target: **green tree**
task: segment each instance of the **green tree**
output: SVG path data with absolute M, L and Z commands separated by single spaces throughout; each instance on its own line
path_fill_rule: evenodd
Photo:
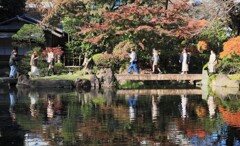
M 17 15 L 22 15 L 24 11 L 25 7 L 25 0 L 1 0 L 0 3 L 0 21 L 2 21 L 8 19 L 9 19 L 16 16 Z
M 13 45 L 19 47 L 23 47 L 29 46 L 31 49 L 34 46 L 40 46 L 44 44 L 45 42 L 44 31 L 39 27 L 35 25 L 31 24 L 25 24 L 17 33 L 12 36 L 12 37 L 14 41 Z

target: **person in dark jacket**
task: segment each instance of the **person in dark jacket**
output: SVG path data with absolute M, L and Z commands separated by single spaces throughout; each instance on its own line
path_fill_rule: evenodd
M 19 60 L 17 53 L 16 49 L 15 51 L 14 49 L 11 53 L 11 54 L 9 61 L 10 71 L 9 77 L 12 78 L 16 77 L 17 69 L 17 64 Z

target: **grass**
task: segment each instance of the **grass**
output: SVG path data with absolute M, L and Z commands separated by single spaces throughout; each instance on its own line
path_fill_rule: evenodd
M 74 81 L 79 78 L 88 79 L 89 79 L 90 75 L 83 75 L 83 72 L 82 71 L 78 71 L 72 74 L 68 74 L 56 75 L 41 77 L 37 78 L 34 78 L 34 80 L 43 80 L 41 79 L 48 80 L 72 80 Z

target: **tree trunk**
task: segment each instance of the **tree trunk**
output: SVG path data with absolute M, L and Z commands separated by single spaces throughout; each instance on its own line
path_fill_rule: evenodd
M 166 0 L 165 4 L 165 8 L 167 11 L 168 7 L 169 0 Z
M 83 64 L 81 65 L 85 67 L 83 68 L 86 69 L 87 68 L 89 63 L 92 59 L 93 58 L 89 58 L 85 57 L 84 60 Z

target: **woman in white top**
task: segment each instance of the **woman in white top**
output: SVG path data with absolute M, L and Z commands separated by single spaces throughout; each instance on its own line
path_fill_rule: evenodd
M 182 73 L 180 74 L 187 74 L 187 73 L 189 70 L 188 64 L 190 63 L 190 56 L 187 52 L 185 48 L 184 48 L 180 56 L 180 58 L 179 62 L 182 63 Z
M 34 51 L 31 57 L 30 63 L 31 69 L 31 73 L 32 77 L 38 77 L 39 75 L 39 71 L 37 65 L 38 67 L 38 52 L 36 51 Z
M 52 73 L 55 74 L 54 69 L 54 54 L 52 49 L 50 48 L 48 53 L 47 54 L 47 61 L 49 65 L 48 68 L 48 75 L 50 75 L 50 70 L 52 70 Z
M 215 73 L 215 65 L 217 61 L 216 59 L 216 55 L 214 51 L 212 50 L 211 49 L 211 53 L 208 64 L 209 73 L 211 74 Z
M 152 68 L 152 73 L 155 73 L 156 71 L 157 68 L 158 70 L 158 63 L 159 59 L 158 52 L 154 47 L 153 51 L 153 55 L 152 60 L 153 61 Z

